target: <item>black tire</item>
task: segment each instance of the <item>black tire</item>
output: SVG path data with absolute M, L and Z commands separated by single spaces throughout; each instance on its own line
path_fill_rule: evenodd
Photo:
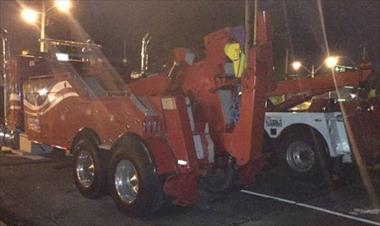
M 308 130 L 298 130 L 300 131 L 288 133 L 282 140 L 280 146 L 282 149 L 279 155 L 279 159 L 280 169 L 284 169 L 290 177 L 307 181 L 310 180 L 319 181 L 323 178 L 329 177 L 331 165 L 327 156 L 327 148 L 324 142 L 316 132 Z
M 206 191 L 217 194 L 226 194 L 231 192 L 236 186 L 238 174 L 237 176 L 237 170 L 234 168 L 235 162 L 233 158 L 229 156 L 217 156 L 215 159 L 215 163 L 208 168 L 206 175 L 200 178 L 200 184 Z
M 75 184 L 79 192 L 85 197 L 91 199 L 95 199 L 104 196 L 106 193 L 106 161 L 103 157 L 101 152 L 98 148 L 95 141 L 88 137 L 82 137 L 77 139 L 73 147 L 74 162 L 73 171 L 73 175 Z M 93 166 L 86 167 L 83 165 L 88 165 L 85 161 L 86 156 L 92 159 Z M 92 180 L 90 179 L 86 182 L 87 181 L 83 178 L 90 177 L 86 171 L 80 169 L 85 168 L 93 174 Z
M 263 170 L 269 170 L 277 167 L 278 165 L 278 157 L 275 152 L 275 145 L 274 141 L 270 138 L 268 134 L 265 131 L 264 136 L 264 141 L 262 151 L 266 159 L 266 163 Z
M 124 141 L 117 144 L 111 157 L 108 170 L 108 185 L 110 194 L 119 210 L 128 216 L 141 217 L 147 216 L 160 209 L 163 203 L 163 196 L 161 184 L 155 168 L 154 162 L 145 146 L 134 139 L 124 139 Z M 133 185 L 127 189 L 128 185 L 119 185 L 114 181 L 118 180 L 120 184 L 121 178 L 126 178 L 126 176 L 121 173 L 115 174 L 118 172 L 123 172 L 123 166 L 124 169 L 128 168 L 132 175 L 137 175 L 123 181 L 128 181 Z

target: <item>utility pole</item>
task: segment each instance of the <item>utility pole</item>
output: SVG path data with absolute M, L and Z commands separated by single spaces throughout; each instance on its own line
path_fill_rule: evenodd
M 46 36 L 45 32 L 46 26 L 46 7 L 45 2 L 46 1 L 42 0 L 41 12 L 40 27 L 41 25 L 40 34 L 40 52 L 47 52 L 45 46 L 45 42 Z
M 364 63 L 367 59 L 367 58 L 366 43 L 363 43 L 362 46 L 362 60 Z
M 126 47 L 127 49 L 126 44 L 126 40 L 123 40 L 123 57 L 122 62 L 125 67 L 128 61 L 127 60 Z
M 4 20 L 5 18 L 4 14 L 5 12 L 4 8 L 5 6 L 5 2 L 0 0 L 0 36 L 1 40 L 0 45 L 1 48 L 0 57 L 0 101 L 1 105 L 0 110 L 0 124 L 5 125 L 6 103 L 6 88 L 5 84 L 6 72 L 6 59 L 7 55 L 6 52 L 7 36 L 7 32 L 5 29 L 5 25 Z
M 51 10 L 55 8 L 63 12 L 68 12 L 71 7 L 71 1 L 67 0 L 58 0 L 54 1 L 54 5 L 51 5 L 48 9 L 47 6 L 47 1 L 45 0 L 41 0 L 41 9 L 40 11 L 36 11 L 32 9 L 28 8 L 25 7 L 22 12 L 22 16 L 24 20 L 28 23 L 33 24 L 37 23 L 37 20 L 40 24 L 40 52 L 47 52 L 46 35 L 47 17 L 47 13 Z
M 2 34 L 4 28 L 5 30 L 4 21 L 4 17 L 5 19 L 4 12 L 5 12 L 4 7 L 4 1 L 0 0 L 0 34 L 2 38 Z M 1 54 L 0 61 L 0 77 L 1 75 L 0 82 L 1 87 L 3 84 L 3 57 Z M 3 50 L 3 40 L 0 44 Z M 0 53 L 3 54 L 3 51 Z
M 285 63 L 284 71 L 285 75 L 284 78 L 287 79 L 289 74 L 289 68 L 288 70 L 289 66 L 289 48 L 286 48 Z
M 246 60 L 248 63 L 248 51 L 250 46 L 249 45 L 251 38 L 251 36 L 253 41 L 253 45 L 256 45 L 256 40 L 257 18 L 258 0 L 254 0 L 254 12 L 253 10 L 254 17 L 253 36 L 252 36 L 251 35 L 251 29 L 250 20 L 251 16 L 250 9 L 250 0 L 245 0 L 245 35 L 244 52 L 246 55 Z
M 245 0 L 245 39 L 244 48 L 244 52 L 246 56 L 247 57 L 248 57 L 248 53 L 250 37 L 250 25 L 249 21 L 250 17 L 250 9 L 249 0 Z
M 253 30 L 254 28 L 253 37 L 253 45 L 254 45 L 258 44 L 256 43 L 257 35 L 257 21 L 258 5 L 258 0 L 254 0 L 254 25 Z
M 4 27 L 4 17 L 5 19 L 4 14 L 4 8 L 3 10 L 4 6 L 4 1 L 2 1 L 0 0 L 0 29 L 3 29 Z

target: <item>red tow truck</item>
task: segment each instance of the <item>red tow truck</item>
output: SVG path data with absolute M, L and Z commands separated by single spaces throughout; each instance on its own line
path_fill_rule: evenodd
M 227 43 L 233 43 L 244 34 L 231 28 L 226 28 L 208 35 L 204 39 L 206 47 L 206 59 L 194 63 L 194 54 L 185 49 L 174 49 L 169 59 L 167 71 L 155 74 L 146 72 L 144 64 L 138 80 L 125 84 L 101 53 L 98 46 L 90 43 L 80 43 L 67 41 L 45 40 L 51 47 L 49 52 L 36 56 L 23 56 L 5 59 L 6 85 L 5 91 L 6 107 L 6 118 L 1 133 L 1 144 L 18 148 L 20 139 L 27 139 L 33 142 L 61 148 L 69 151 L 74 155 L 75 163 L 73 169 L 75 184 L 82 195 L 89 198 L 96 198 L 109 193 L 120 210 L 129 215 L 140 216 L 152 213 L 161 207 L 165 200 L 169 200 L 178 205 L 191 205 L 199 199 L 198 188 L 199 181 L 209 189 L 215 191 L 229 190 L 236 183 L 243 185 L 252 184 L 255 177 L 263 168 L 265 161 L 261 152 L 265 109 L 266 93 L 271 81 L 272 69 L 272 46 L 270 32 L 269 19 L 265 13 L 258 15 L 256 44 L 247 51 L 248 64 L 241 79 L 226 80 L 224 65 L 228 62 L 223 49 Z M 232 89 L 237 83 L 241 84 L 241 95 L 240 120 L 232 127 L 226 123 L 218 90 L 228 90 L 231 96 Z M 82 52 L 71 57 L 56 51 L 65 46 L 78 47 Z M 145 36 L 144 43 L 149 41 Z

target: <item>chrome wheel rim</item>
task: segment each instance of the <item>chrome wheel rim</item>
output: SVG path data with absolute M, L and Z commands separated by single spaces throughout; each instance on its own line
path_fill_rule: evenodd
M 311 146 L 308 144 L 304 142 L 300 141 L 298 141 L 291 143 L 288 147 L 286 153 L 286 160 L 289 166 L 294 170 L 298 172 L 306 172 L 308 171 L 314 166 L 315 162 L 315 154 Z
M 78 155 L 76 163 L 76 172 L 78 181 L 83 187 L 88 188 L 91 186 L 94 180 L 95 174 L 94 160 L 92 155 L 89 151 L 85 150 L 81 150 Z
M 114 183 L 117 193 L 121 200 L 127 203 L 131 203 L 136 199 L 139 189 L 139 181 L 137 171 L 135 167 L 130 160 L 122 160 L 117 164 L 115 172 Z

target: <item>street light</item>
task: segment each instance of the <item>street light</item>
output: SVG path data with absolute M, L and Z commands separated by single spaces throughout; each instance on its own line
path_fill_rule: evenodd
M 46 34 L 45 36 L 46 24 L 46 14 L 51 10 L 56 7 L 59 11 L 67 13 L 70 9 L 72 6 L 72 4 L 70 0 L 56 0 L 54 1 L 54 5 L 47 9 L 46 10 L 45 0 L 42 0 L 42 2 L 41 11 L 39 12 L 32 9 L 26 8 L 22 9 L 21 14 L 22 18 L 28 23 L 36 23 L 40 18 L 40 52 L 45 52 L 47 51 L 45 47 L 45 42 Z
M 55 7 L 62 12 L 67 12 L 71 9 L 72 5 L 71 1 L 67 0 L 55 0 Z
M 297 71 L 303 66 L 301 62 L 299 61 L 294 61 L 291 65 L 294 71 Z
M 37 22 L 39 16 L 37 11 L 36 11 L 32 9 L 31 9 L 26 8 L 21 11 L 21 17 L 28 23 L 32 24 Z
M 302 68 L 312 75 L 310 76 L 313 77 L 314 77 L 316 72 L 317 72 L 324 66 L 331 69 L 335 68 L 339 62 L 339 57 L 335 56 L 328 56 L 324 61 L 324 63 L 319 66 L 315 69 L 314 65 L 311 66 L 311 70 L 310 70 L 304 66 L 301 62 L 302 61 L 296 61 L 292 62 L 291 66 L 294 71 L 298 71 Z
M 325 63 L 326 66 L 331 69 L 336 68 L 334 67 L 338 64 L 339 58 L 339 57 L 334 56 L 330 56 L 326 58 L 324 63 Z

